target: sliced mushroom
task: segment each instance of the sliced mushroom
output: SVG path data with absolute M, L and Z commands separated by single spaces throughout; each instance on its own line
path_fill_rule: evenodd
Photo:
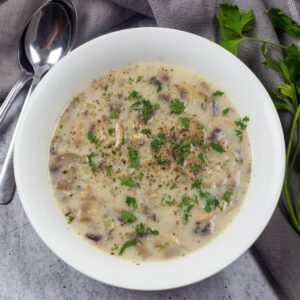
M 233 121 L 227 118 L 221 117 L 215 117 L 209 122 L 207 130 L 211 133 L 210 138 L 215 141 L 222 145 L 223 147 L 227 147 L 232 145 L 236 145 L 236 137 L 234 133 L 236 128 L 236 127 Z M 217 136 L 216 134 L 216 129 L 218 132 Z
M 101 240 L 102 240 L 103 236 L 99 234 L 87 233 L 85 236 L 89 239 L 94 241 L 97 242 Z
M 66 168 L 70 166 L 73 163 L 83 163 L 87 160 L 85 158 L 81 156 L 74 153 L 68 153 L 68 152 L 63 154 L 55 156 L 51 163 L 49 167 L 50 171 L 51 172 L 55 173 L 56 172 L 62 168 Z
M 80 118 L 75 118 L 74 122 L 71 127 L 71 138 L 75 146 L 78 147 L 84 143 L 86 134 L 87 133 L 86 130 L 84 121 Z
M 136 244 L 136 248 L 135 246 L 137 252 L 139 256 L 143 257 L 144 259 L 150 257 L 152 253 L 150 251 L 146 246 L 146 245 L 140 242 Z
M 177 236 L 173 234 L 165 231 L 160 231 L 159 235 L 160 237 L 165 239 L 166 240 L 170 243 L 178 245 L 182 245 L 181 244 L 180 240 L 176 237 Z
M 100 205 L 96 198 L 92 195 L 92 189 L 88 186 L 80 192 L 79 195 L 81 199 L 81 203 L 80 208 L 78 212 L 78 217 L 81 222 L 90 222 L 94 220 L 95 218 L 99 217 L 100 209 Z
M 188 93 L 187 89 L 177 84 L 174 85 L 177 90 L 179 93 L 181 98 L 186 99 L 187 95 L 188 97 Z

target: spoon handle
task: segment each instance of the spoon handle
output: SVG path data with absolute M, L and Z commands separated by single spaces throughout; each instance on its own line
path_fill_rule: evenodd
M 9 203 L 13 198 L 15 190 L 15 180 L 14 173 L 13 156 L 14 144 L 16 132 L 16 129 L 11 140 L 8 150 L 3 166 L 0 173 L 0 205 L 4 205 Z M 40 80 L 41 76 L 42 78 L 42 73 L 40 76 L 35 76 L 32 81 L 25 100 L 24 103 L 28 101 L 28 99 L 33 91 Z M 16 127 L 17 129 L 18 124 L 18 122 Z
M 13 87 L 5 99 L 0 108 L 0 126 L 4 120 L 7 113 L 8 112 L 11 105 L 20 91 L 24 86 L 32 77 L 32 75 L 28 73 L 23 73 L 22 77 L 20 79 Z

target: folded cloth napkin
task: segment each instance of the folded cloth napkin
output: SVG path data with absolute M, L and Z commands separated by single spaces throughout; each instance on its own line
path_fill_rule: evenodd
M 236 4 L 243 10 L 253 9 L 256 17 L 256 22 L 253 35 L 273 41 L 287 41 L 286 37 L 278 37 L 272 27 L 269 18 L 263 13 L 267 7 L 276 7 L 282 9 L 299 23 L 300 3 L 295 0 L 254 0 L 250 1 L 244 0 L 227 1 L 207 0 L 114 0 L 90 0 L 86 1 L 74 0 L 78 13 L 79 19 L 78 34 L 75 45 L 77 46 L 95 37 L 112 30 L 126 20 L 137 15 L 141 18 L 152 18 L 158 26 L 176 28 L 197 34 L 217 42 L 219 37 L 215 15 L 221 2 Z M 270 223 L 256 243 L 256 247 L 263 261 L 274 278 L 283 290 L 289 299 L 300 299 L 300 237 L 292 228 L 278 208 Z M 17 62 L 17 55 L 18 43 L 27 20 L 38 7 L 46 1 L 40 0 L 0 0 L 0 104 L 20 74 Z M 263 83 L 267 89 L 271 90 L 281 79 L 263 67 L 258 57 L 257 46 L 250 44 L 242 46 L 239 57 L 250 67 Z M 0 163 L 4 160 L 5 146 L 9 139 L 2 136 L 0 140 Z M 285 132 L 288 132 L 289 120 L 287 115 L 281 115 L 281 119 Z

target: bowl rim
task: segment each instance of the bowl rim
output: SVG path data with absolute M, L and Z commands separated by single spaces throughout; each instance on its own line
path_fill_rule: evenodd
M 14 156 L 14 170 L 18 191 L 22 205 L 31 224 L 41 239 L 47 246 L 53 252 L 71 267 L 84 274 L 89 277 L 107 284 L 123 288 L 135 290 L 146 290 L 150 291 L 171 289 L 189 285 L 205 279 L 215 274 L 229 265 L 244 253 L 256 240 L 265 228 L 272 216 L 276 207 L 278 200 L 274 200 L 272 206 L 266 214 L 265 218 L 263 223 L 253 236 L 245 245 L 238 250 L 239 254 L 232 257 L 216 267 L 212 268 L 210 272 L 205 276 L 200 278 L 184 278 L 178 283 L 171 283 L 158 286 L 147 286 L 140 284 L 140 286 L 130 286 L 126 283 L 106 280 L 104 275 L 101 279 L 91 272 L 74 265 L 73 261 L 61 256 L 47 240 L 43 235 L 36 224 L 33 224 L 30 207 L 25 199 L 25 194 L 22 185 L 22 181 L 19 162 L 20 160 L 22 125 L 26 120 L 26 116 L 31 107 L 31 102 L 27 101 L 21 114 L 16 129 L 16 138 Z M 246 69 L 257 81 L 259 88 L 268 100 L 266 104 L 272 113 L 272 117 L 274 121 L 274 129 L 278 134 L 278 144 L 280 155 L 278 164 L 279 180 L 278 184 L 274 186 L 276 197 L 279 199 L 281 192 L 284 176 L 285 164 L 285 148 L 284 137 L 281 124 L 277 112 L 269 95 L 263 85 L 253 72 L 239 59 L 231 53 L 226 53 L 229 55 Z M 72 56 L 96 43 L 104 41 L 108 37 L 118 37 L 119 35 L 128 34 L 141 31 L 145 32 L 156 31 L 164 32 L 168 34 L 183 34 L 193 36 L 199 39 L 213 47 L 218 47 L 225 51 L 221 46 L 203 37 L 188 32 L 175 29 L 154 27 L 140 27 L 138 28 L 126 29 L 109 33 L 93 39 L 83 44 L 72 51 L 67 57 Z M 38 87 L 29 98 L 34 98 L 40 88 Z M 50 70 L 51 74 L 56 70 L 56 66 Z M 57 65 L 65 62 L 64 57 Z M 46 74 L 43 81 L 47 80 L 49 74 Z M 175 259 L 171 261 L 177 261 Z

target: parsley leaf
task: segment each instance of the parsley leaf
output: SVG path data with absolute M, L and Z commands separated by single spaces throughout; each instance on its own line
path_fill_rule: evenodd
M 132 168 L 139 169 L 140 165 L 139 155 L 138 154 L 138 150 L 135 148 L 130 146 L 126 149 L 128 149 L 128 156 L 130 164 L 130 168 Z
M 119 112 L 116 110 L 112 110 L 110 113 L 110 119 L 118 119 L 119 116 Z
M 170 187 L 171 190 L 177 187 L 176 183 L 172 183 L 172 185 Z
M 240 43 L 246 38 L 242 34 L 252 29 L 254 20 L 255 19 L 252 9 L 244 13 L 239 10 L 238 6 L 234 5 L 226 4 L 221 4 L 218 11 L 217 15 L 217 19 L 219 23 L 220 27 L 221 34 L 224 40 L 221 43 L 222 46 L 234 54 L 237 54 L 237 50 Z
M 228 113 L 229 113 L 230 109 L 231 108 L 224 108 L 222 112 L 225 117 Z
M 224 95 L 224 92 L 222 91 L 216 90 L 218 91 L 216 91 L 211 95 L 214 96 L 220 96 Z
M 176 98 L 176 99 L 171 101 L 171 107 L 170 105 L 171 113 L 178 114 L 178 115 L 182 113 L 185 109 L 185 107 L 184 103 L 180 101 L 180 100 Z
M 198 155 L 198 159 L 203 163 L 206 163 L 206 160 L 203 153 L 201 153 Z
M 121 255 L 125 252 L 125 250 L 129 247 L 135 246 L 137 244 L 137 240 L 135 239 L 131 240 L 126 241 L 122 246 L 121 246 L 118 254 Z
M 291 36 L 296 38 L 300 38 L 300 26 L 295 22 L 281 10 L 276 8 L 271 8 L 266 11 L 267 13 L 270 17 L 274 28 L 278 29 L 284 32 L 285 32 Z
M 223 195 L 222 199 L 229 204 L 231 200 L 231 198 L 233 194 L 234 193 L 230 191 L 226 191 Z
M 75 218 L 74 216 L 68 216 L 67 221 L 68 224 L 71 224 Z
M 143 223 L 140 223 L 140 224 L 136 226 L 136 233 L 140 236 L 146 235 L 149 234 L 155 235 L 159 235 L 159 231 L 149 228 L 149 226 L 147 229 Z
M 153 141 L 152 139 L 150 146 L 151 144 L 151 149 L 154 150 L 158 150 L 161 146 L 165 144 L 167 140 L 166 137 L 167 136 L 163 133 L 162 132 L 158 133 L 155 137 L 154 135 Z
M 173 206 L 175 204 L 175 200 L 170 198 L 172 197 L 169 195 L 167 197 L 163 197 L 160 202 L 161 205 L 163 206 L 167 205 L 168 206 Z
M 200 179 L 199 181 L 198 179 L 194 181 L 191 186 L 192 189 L 196 189 L 198 191 L 201 198 L 204 199 L 205 203 L 205 207 L 204 208 L 205 212 L 209 213 L 210 212 L 218 207 L 222 210 L 222 209 L 219 204 L 220 203 L 216 196 L 213 195 L 207 191 L 203 191 L 202 189 Z
M 217 207 L 221 209 L 222 210 L 219 204 L 219 201 L 216 196 L 215 196 L 208 192 L 201 192 L 200 195 L 203 199 L 204 198 L 206 203 L 205 204 L 204 210 L 208 213 L 216 209 Z
M 241 118 L 237 121 L 235 121 L 235 123 L 237 127 L 236 131 L 235 129 L 235 134 L 239 139 L 241 142 L 243 139 L 243 133 L 246 128 L 247 128 L 247 124 L 249 121 L 250 120 L 249 117 L 245 116 L 246 117 Z
M 141 173 L 138 174 L 134 176 L 134 179 L 136 179 L 140 181 L 143 179 L 144 175 L 145 174 L 141 172 Z
M 130 177 L 119 177 L 119 178 L 121 185 L 127 186 L 130 187 L 134 187 L 135 185 L 135 184 L 134 180 Z
M 136 228 L 136 232 L 137 234 L 142 236 L 143 234 L 144 236 L 145 230 L 145 225 L 142 223 L 141 223 L 137 225 Z
M 212 149 L 220 153 L 226 152 L 225 151 L 225 150 L 220 144 L 213 142 L 211 142 L 210 145 Z
M 106 176 L 111 177 L 112 173 L 111 174 L 112 167 L 113 166 L 109 165 L 107 167 L 106 165 L 105 172 Z
M 108 134 L 111 136 L 115 131 L 115 129 L 113 128 L 108 128 Z
M 89 153 L 91 154 L 86 155 L 87 159 L 88 159 L 88 163 L 92 171 L 95 172 L 96 168 L 96 165 L 94 161 L 93 160 L 95 156 L 96 156 L 98 155 L 94 152 Z
M 186 117 L 184 117 L 180 119 L 181 125 L 186 129 L 189 127 L 190 123 L 190 119 Z
M 183 223 L 186 224 L 190 218 L 190 213 L 196 203 L 198 203 L 197 199 L 196 197 L 192 198 L 191 197 L 183 196 L 181 199 L 181 201 L 178 206 L 183 209 Z
M 136 198 L 129 196 L 127 196 L 125 202 L 128 206 L 134 208 L 132 209 L 137 209 L 138 206 Z
M 153 113 L 160 108 L 160 105 L 157 103 L 153 104 L 148 100 L 144 99 L 137 91 L 133 90 L 128 97 L 128 99 L 136 99 L 137 101 L 130 106 L 130 109 L 135 111 L 139 111 L 142 113 L 144 124 L 146 124 L 150 118 Z
M 151 134 L 151 130 L 147 128 L 145 128 L 141 130 L 141 134 L 142 133 L 149 137 Z
M 101 144 L 99 140 L 92 132 L 88 132 L 87 137 L 87 138 L 90 142 L 90 143 L 94 144 L 95 148 L 98 149 L 101 145 Z
M 192 141 L 191 139 L 184 139 L 174 144 L 173 150 L 173 154 L 178 164 L 183 165 L 184 162 L 190 153 L 191 149 Z
M 122 211 L 121 216 L 122 220 L 127 223 L 131 224 L 135 222 L 137 219 L 137 217 L 135 215 L 128 211 Z

